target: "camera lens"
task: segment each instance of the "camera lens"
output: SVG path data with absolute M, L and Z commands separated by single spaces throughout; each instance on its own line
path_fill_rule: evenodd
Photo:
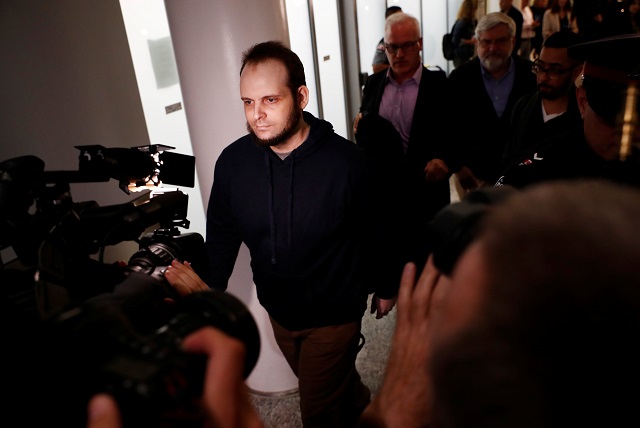
M 510 185 L 500 187 L 492 187 L 475 190 L 467 194 L 464 199 L 459 202 L 450 204 L 438 212 L 429 225 L 429 229 L 433 246 L 433 258 L 435 266 L 444 274 L 450 275 L 459 257 L 475 236 L 479 222 L 486 212 L 490 205 L 500 202 L 516 191 Z

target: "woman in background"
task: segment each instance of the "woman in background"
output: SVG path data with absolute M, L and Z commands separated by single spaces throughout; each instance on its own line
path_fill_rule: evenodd
M 533 49 L 533 42 L 536 35 L 536 29 L 539 28 L 540 22 L 534 18 L 534 14 L 532 9 L 529 4 L 530 0 L 521 0 L 521 11 L 523 18 L 523 24 L 521 36 L 521 44 L 518 53 L 520 56 L 526 59 L 530 59 L 531 53 Z
M 455 47 L 456 45 L 454 56 L 454 67 L 456 68 L 475 56 L 475 27 L 477 22 L 476 15 L 478 4 L 478 0 L 463 0 L 460 6 L 452 31 L 452 40 Z
M 552 34 L 559 31 L 574 31 L 574 24 L 572 18 L 572 6 L 570 0 L 551 0 L 551 5 L 545 12 L 543 18 L 543 28 L 542 32 L 543 36 L 543 41 L 547 39 Z
M 534 30 L 536 34 L 532 40 L 532 50 L 534 59 L 538 58 L 542 46 L 543 38 L 542 33 L 543 17 L 546 10 L 547 10 L 548 0 L 534 0 L 533 4 L 530 8 L 532 12 L 534 20 L 537 24 Z

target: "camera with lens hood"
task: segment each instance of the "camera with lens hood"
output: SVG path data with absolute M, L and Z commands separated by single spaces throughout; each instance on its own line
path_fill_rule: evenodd
M 480 221 L 492 206 L 504 200 L 517 190 L 509 186 L 481 188 L 467 193 L 461 201 L 453 203 L 441 209 L 429 224 L 429 231 L 433 248 L 433 260 L 436 267 L 444 274 L 450 275 L 461 254 L 475 237 Z
M 242 302 L 229 293 L 213 290 L 179 296 L 164 278 L 164 271 L 174 259 L 188 262 L 202 279 L 208 277 L 206 251 L 203 236 L 197 233 L 181 233 L 179 228 L 189 228 L 187 216 L 188 195 L 178 190 L 146 194 L 125 204 L 100 206 L 94 201 L 74 202 L 68 184 L 115 180 L 127 195 L 137 187 L 150 188 L 166 183 L 178 186 L 194 187 L 195 162 L 194 157 L 167 152 L 169 146 L 147 146 L 128 148 L 107 148 L 100 146 L 76 146 L 80 151 L 79 171 L 45 171 L 43 161 L 35 156 L 24 156 L 0 162 L 0 264 L 2 325 L 6 342 L 4 384 L 9 391 L 8 408 L 25 425 L 59 423 L 69 427 L 86 425 L 86 407 L 91 395 L 105 391 L 115 397 L 121 409 L 124 427 L 155 426 L 197 426 L 202 424 L 202 413 L 198 406 L 205 373 L 205 357 L 181 351 L 180 343 L 185 336 L 201 327 L 212 326 L 242 341 L 246 348 L 244 375 L 248 376 L 257 362 L 260 350 L 259 332 L 251 314 Z M 125 262 L 104 263 L 104 248 L 126 242 L 138 243 L 138 249 Z M 5 261 L 7 252 L 14 257 Z

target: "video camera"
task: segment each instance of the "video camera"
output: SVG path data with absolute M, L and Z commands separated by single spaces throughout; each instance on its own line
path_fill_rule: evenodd
M 101 207 L 94 201 L 73 202 L 69 183 L 79 183 L 118 180 L 120 188 L 129 195 L 141 186 L 146 190 L 165 184 L 194 187 L 195 158 L 166 151 L 173 147 L 155 145 L 129 148 L 105 148 L 101 146 L 79 146 L 79 171 L 45 171 L 43 161 L 34 156 L 17 157 L 0 163 L 0 249 L 12 249 L 16 259 L 1 263 L 3 328 L 9 349 L 5 380 L 10 392 L 9 407 L 25 425 L 59 422 L 67 426 L 86 426 L 86 403 L 96 392 L 108 392 L 118 400 L 125 426 L 195 426 L 202 419 L 196 403 L 201 395 L 205 366 L 205 357 L 184 353 L 179 346 L 183 337 L 203 326 L 213 326 L 242 341 L 246 345 L 245 377 L 250 374 L 259 356 L 260 338 L 254 319 L 246 307 L 230 294 L 215 290 L 180 297 L 163 277 L 164 270 L 174 259 L 188 260 L 201 279 L 208 276 L 204 238 L 198 233 L 181 234 L 178 227 L 188 228 L 188 196 L 178 190 L 156 194 L 149 192 L 132 202 Z M 104 263 L 104 248 L 125 241 L 138 243 L 138 249 L 126 263 Z
M 486 213 L 494 206 L 500 203 L 516 192 L 515 188 L 507 186 L 489 187 L 477 189 L 466 194 L 464 198 L 441 209 L 428 224 L 433 250 L 433 260 L 436 267 L 444 274 L 451 275 L 457 261 L 469 244 L 475 239 L 479 224 Z

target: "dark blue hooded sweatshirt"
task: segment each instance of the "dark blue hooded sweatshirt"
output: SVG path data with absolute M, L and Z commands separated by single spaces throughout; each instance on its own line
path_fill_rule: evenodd
M 398 265 L 380 266 L 379 262 L 366 254 L 382 255 L 387 242 L 366 225 L 379 220 L 370 215 L 375 206 L 371 201 L 380 196 L 373 193 L 367 176 L 363 154 L 355 144 L 334 133 L 331 124 L 304 111 L 304 120 L 311 126 L 307 140 L 282 161 L 270 148 L 258 146 L 251 135 L 246 135 L 225 148 L 216 163 L 213 184 L 207 212 L 207 243 L 211 276 L 208 282 L 211 287 L 226 290 L 242 241 L 246 244 L 251 256 L 251 266 L 259 300 L 270 316 L 285 328 L 295 330 L 347 323 L 360 320 L 366 308 L 368 293 L 375 291 L 380 297 L 389 298 L 396 294 L 399 281 Z

